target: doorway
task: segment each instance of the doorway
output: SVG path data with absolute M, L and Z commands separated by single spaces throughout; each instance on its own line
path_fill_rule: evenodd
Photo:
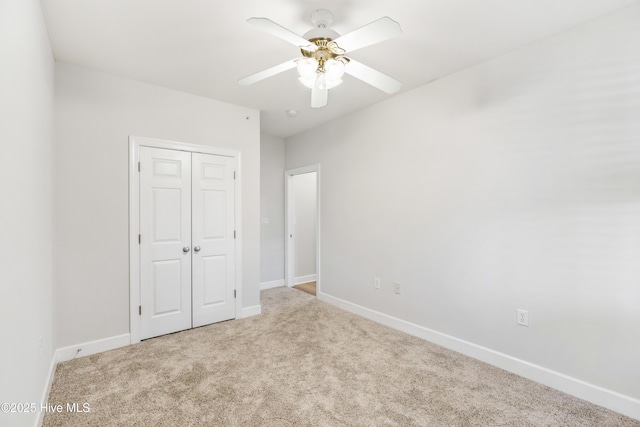
M 239 313 L 240 265 L 238 234 L 240 213 L 239 194 L 238 153 L 234 151 L 137 137 L 130 137 L 130 326 L 132 343 L 148 338 L 234 318 Z
M 285 245 L 285 281 L 287 286 L 296 288 L 313 295 L 318 295 L 321 291 L 320 268 L 320 169 L 318 164 L 306 167 L 289 170 L 285 171 L 285 212 L 286 216 Z

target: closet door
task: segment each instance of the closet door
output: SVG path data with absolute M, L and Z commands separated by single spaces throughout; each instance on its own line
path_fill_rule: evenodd
M 140 264 L 141 302 L 141 338 L 143 339 L 190 328 L 192 324 L 191 311 L 191 193 L 191 153 L 179 151 L 140 147 Z
M 235 258 L 234 218 L 235 196 L 235 182 L 234 177 L 235 159 L 227 157 L 192 153 L 192 235 L 193 251 L 192 260 L 193 270 L 192 275 L 193 327 L 235 318 Z

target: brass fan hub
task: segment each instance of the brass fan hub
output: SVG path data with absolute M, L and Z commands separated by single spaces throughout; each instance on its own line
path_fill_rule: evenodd
M 319 48 L 314 51 L 308 51 L 301 47 L 301 52 L 304 57 L 315 59 L 318 63 L 318 72 L 324 72 L 324 65 L 327 61 L 332 60 L 340 61 L 346 64 L 350 60 L 343 56 L 346 52 L 345 50 L 341 48 L 330 38 L 313 38 L 308 40 Z

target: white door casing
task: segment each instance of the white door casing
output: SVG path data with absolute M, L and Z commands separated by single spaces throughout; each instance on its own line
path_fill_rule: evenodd
M 191 168 L 190 194 L 191 198 L 190 214 L 183 216 L 191 221 L 194 214 L 193 203 L 195 197 L 208 197 L 195 194 L 201 190 L 225 193 L 226 212 L 224 226 L 226 230 L 224 239 L 214 238 L 215 245 L 207 245 L 216 232 L 214 228 L 222 226 L 219 218 L 202 224 L 203 234 L 199 238 L 197 230 L 193 234 L 193 223 L 189 225 L 188 252 L 183 252 L 191 262 L 190 296 L 180 295 L 188 304 L 179 303 L 180 309 L 172 307 L 158 305 L 166 318 L 170 312 L 189 312 L 190 322 L 181 325 L 180 330 L 196 326 L 239 317 L 242 313 L 242 240 L 238 236 L 242 236 L 241 169 L 241 153 L 237 150 L 141 137 L 129 136 L 129 215 L 130 343 L 134 344 L 151 336 L 167 333 L 167 329 L 154 332 L 143 331 L 148 325 L 143 325 L 143 314 L 150 313 L 152 296 L 142 294 L 143 288 L 142 274 L 144 269 L 152 268 L 143 266 L 142 242 L 146 242 L 145 236 L 149 231 L 142 232 L 142 228 L 147 226 L 140 221 L 143 209 L 142 178 L 141 170 L 150 170 L 142 165 L 142 158 L 148 148 L 169 150 L 183 160 L 185 155 L 190 159 L 195 155 L 195 162 L 200 162 L 199 171 L 194 173 L 193 162 Z M 196 288 L 204 297 L 199 304 L 194 302 L 193 273 L 199 262 L 193 250 L 194 245 L 200 246 L 198 253 L 203 255 L 203 266 L 210 253 L 218 262 L 210 263 L 209 273 L 204 272 L 201 287 L 196 282 Z M 220 181 L 215 168 L 225 164 L 225 184 L 216 186 L 206 181 Z M 217 290 L 212 287 L 217 282 L 206 277 L 225 277 L 224 290 Z M 206 179 L 194 184 L 194 176 L 199 174 Z M 163 211 L 159 220 L 167 222 L 166 216 L 173 215 Z M 225 259 L 225 272 L 220 268 L 221 258 Z M 201 237 L 205 245 L 193 243 Z M 219 249 L 226 246 L 226 255 Z M 224 295 L 224 302 L 216 295 Z M 176 160 L 170 155 L 169 160 Z M 145 257 L 150 260 L 151 254 Z M 220 195 L 212 197 L 220 199 Z M 206 310 L 198 310 L 198 306 Z
M 204 325 L 230 319 L 235 317 L 234 284 L 234 267 L 235 263 L 234 254 L 234 183 L 235 159 L 227 157 L 193 153 L 192 160 L 193 188 L 192 213 L 193 271 L 192 275 L 193 327 Z
M 191 328 L 191 254 L 190 250 L 191 232 L 191 154 L 179 151 L 142 147 L 140 151 L 140 235 L 145 237 L 140 242 L 141 303 L 144 308 L 141 318 L 141 335 L 142 339 Z

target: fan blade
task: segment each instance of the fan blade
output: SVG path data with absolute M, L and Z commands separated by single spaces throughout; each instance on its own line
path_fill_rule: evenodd
M 316 45 L 301 37 L 289 30 L 266 18 L 253 17 L 248 19 L 247 22 L 260 29 L 267 32 L 300 48 L 303 48 L 308 51 L 314 51 L 318 49 Z
M 328 97 L 328 91 L 326 83 L 326 79 L 324 73 L 319 73 L 311 93 L 311 108 L 319 108 L 323 107 L 327 105 Z
M 345 72 L 389 94 L 394 93 L 399 90 L 402 83 L 376 70 L 350 58 L 345 67 Z
M 259 72 L 239 80 L 239 85 L 249 85 L 283 72 L 296 67 L 296 63 L 295 60 L 290 60 L 283 63 Z
M 402 34 L 400 24 L 388 17 L 383 17 L 379 19 L 346 34 L 334 40 L 341 48 L 349 52 L 368 46 L 396 37 Z

